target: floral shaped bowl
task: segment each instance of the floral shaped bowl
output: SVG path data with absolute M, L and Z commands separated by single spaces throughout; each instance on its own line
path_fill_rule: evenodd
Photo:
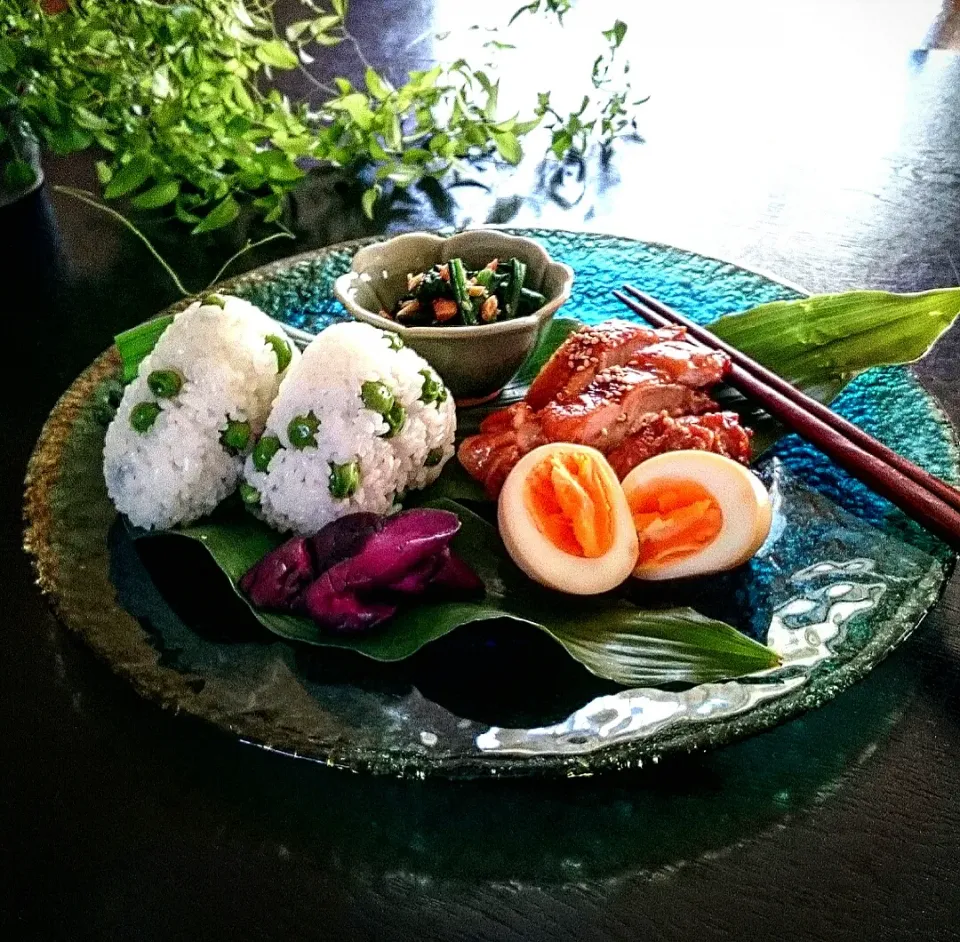
M 350 272 L 338 277 L 333 288 L 337 298 L 354 318 L 397 334 L 436 369 L 461 405 L 479 402 L 494 397 L 518 371 L 535 346 L 542 329 L 570 296 L 574 277 L 571 267 L 554 261 L 537 241 L 492 230 L 471 230 L 446 238 L 427 233 L 409 233 L 362 248 L 354 257 Z M 527 265 L 526 285 L 540 292 L 547 299 L 543 306 L 528 316 L 475 326 L 406 327 L 378 312 L 393 310 L 398 300 L 407 292 L 407 274 L 426 271 L 436 264 L 460 257 L 471 270 L 481 268 L 494 259 L 518 258 Z

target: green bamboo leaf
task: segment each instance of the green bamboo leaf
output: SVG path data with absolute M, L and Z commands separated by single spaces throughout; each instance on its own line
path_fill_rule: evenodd
M 130 160 L 116 171 L 103 193 L 107 199 L 119 198 L 142 186 L 150 176 L 152 171 L 152 160 L 146 153 L 136 153 Z
M 743 313 L 722 317 L 709 327 L 719 337 L 784 378 L 818 401 L 828 404 L 860 373 L 871 367 L 912 363 L 927 353 L 942 333 L 952 325 L 960 312 L 960 287 L 911 294 L 894 294 L 876 291 L 858 291 L 763 304 Z M 768 449 L 784 432 L 783 427 L 738 394 L 728 391 L 720 397 L 721 404 L 740 413 L 746 425 L 754 429 L 753 448 L 756 455 Z
M 912 362 L 922 357 L 960 313 L 960 288 L 947 288 L 915 294 L 895 294 L 877 291 L 859 291 L 768 303 L 744 313 L 725 316 L 711 325 L 712 332 L 780 375 L 806 389 L 825 383 L 846 382 L 870 367 Z
M 160 183 L 133 198 L 131 202 L 133 206 L 142 209 L 152 209 L 164 206 L 172 202 L 178 195 L 180 191 L 179 181 L 173 180 Z
M 571 655 L 598 676 L 630 687 L 669 683 L 708 683 L 765 670 L 778 666 L 779 660 L 774 652 L 722 622 L 707 618 L 689 607 L 655 611 L 634 610 L 614 619 L 609 611 L 588 615 L 575 621 L 559 619 L 544 626 L 567 650 Z
M 580 600 L 535 586 L 516 568 L 505 551 L 495 528 L 461 505 L 448 501 L 433 501 L 429 505 L 456 512 L 462 524 L 452 546 L 474 569 L 486 586 L 486 597 L 473 601 L 425 601 L 403 608 L 383 630 L 363 637 L 340 637 L 323 634 L 310 619 L 250 609 L 265 628 L 282 637 L 319 646 L 345 648 L 380 661 L 398 661 L 463 625 L 485 620 L 506 619 L 540 628 L 597 676 L 630 685 L 650 685 L 679 682 L 697 683 L 733 677 L 773 667 L 778 663 L 775 653 L 723 623 L 710 620 L 687 608 L 648 612 L 612 595 Z M 235 591 L 242 574 L 285 539 L 238 508 L 222 508 L 217 517 L 172 533 L 199 541 L 224 571 Z M 133 531 L 136 538 L 150 535 L 142 531 Z
M 238 217 L 240 210 L 239 203 L 231 196 L 230 195 L 210 211 L 193 230 L 194 235 L 215 230 L 227 226 Z
M 152 320 L 117 335 L 114 339 L 122 364 L 122 379 L 125 384 L 137 376 L 140 364 L 154 348 L 165 330 L 174 320 L 173 315 L 166 315 Z

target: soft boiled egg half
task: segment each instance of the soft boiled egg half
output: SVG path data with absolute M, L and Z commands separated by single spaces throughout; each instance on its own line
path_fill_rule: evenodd
M 590 447 L 555 442 L 532 450 L 514 466 L 501 491 L 498 512 L 499 531 L 513 560 L 532 579 L 550 588 L 573 594 L 596 594 L 615 588 L 628 578 L 638 559 L 638 541 L 626 496 L 616 475 L 603 455 Z
M 649 459 L 632 470 L 621 483 L 639 541 L 639 552 L 633 574 L 640 579 L 663 580 L 706 574 L 734 568 L 754 556 L 768 535 L 771 526 L 772 512 L 768 495 L 760 480 L 746 467 L 728 458 L 708 452 L 691 450 L 666 453 Z

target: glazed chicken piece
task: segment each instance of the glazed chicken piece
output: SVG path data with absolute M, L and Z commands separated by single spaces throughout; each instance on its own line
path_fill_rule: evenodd
M 672 382 L 693 388 L 704 388 L 719 383 L 730 371 L 730 358 L 721 351 L 710 350 L 681 339 L 658 342 L 640 350 L 629 360 L 629 366 L 658 372 Z
M 606 452 L 616 447 L 639 428 L 650 414 L 686 415 L 708 411 L 716 405 L 701 391 L 666 380 L 661 373 L 629 367 L 618 366 L 608 368 L 597 375 L 591 384 L 575 399 L 551 402 L 537 415 L 546 441 L 564 441 L 591 446 Z
M 656 416 L 633 435 L 629 437 L 618 447 L 607 453 L 607 458 L 616 474 L 621 480 L 634 468 L 649 458 L 665 452 L 681 450 L 702 450 L 716 453 L 748 465 L 751 457 L 750 432 L 739 424 L 739 416 L 731 411 L 698 415 L 687 415 L 676 418 L 663 414 Z
M 483 482 L 490 497 L 496 498 L 508 474 L 523 455 L 543 443 L 564 441 L 593 446 L 616 460 L 613 468 L 621 477 L 646 458 L 664 451 L 697 448 L 749 461 L 749 435 L 733 413 L 711 413 L 717 406 L 703 390 L 721 381 L 731 366 L 725 354 L 686 342 L 684 328 L 651 329 L 619 321 L 612 321 L 576 332 L 563 343 L 532 384 L 525 401 L 490 415 L 481 425 L 479 433 L 461 442 L 458 459 L 473 477 Z
M 600 324 L 584 328 L 571 335 L 555 352 L 532 383 L 526 397 L 527 404 L 534 410 L 539 410 L 555 399 L 575 397 L 587 387 L 598 373 L 610 366 L 624 365 L 641 349 L 660 342 L 683 338 L 685 328 L 655 329 L 619 320 L 610 320 Z
M 525 401 L 489 415 L 481 424 L 479 433 L 465 439 L 458 448 L 458 456 L 462 465 L 472 477 L 483 482 L 489 495 L 493 498 L 497 496 L 508 474 L 523 455 L 546 442 L 537 415 Z

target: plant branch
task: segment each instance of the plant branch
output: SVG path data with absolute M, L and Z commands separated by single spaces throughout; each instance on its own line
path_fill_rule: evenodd
M 318 90 L 332 97 L 336 97 L 339 94 L 337 90 L 331 86 L 318 80 L 305 66 L 302 62 L 297 65 L 298 71 Z
M 227 260 L 208 284 L 204 290 L 209 290 L 215 283 L 219 281 L 224 274 L 234 262 L 245 254 L 263 245 L 280 238 L 296 239 L 296 235 L 286 230 L 278 232 L 274 233 L 256 242 L 247 241 L 243 248 L 238 251 Z
M 176 272 L 160 254 L 147 237 L 129 220 L 120 213 L 96 200 L 91 192 L 60 185 L 53 185 L 53 190 L 78 200 L 111 216 L 136 235 L 146 246 L 150 252 L 166 272 L 183 296 L 188 297 L 191 293 L 184 286 Z
M 344 23 L 341 28 L 343 37 L 352 45 L 361 63 L 365 68 L 375 71 L 377 71 L 367 58 L 358 40 L 348 29 Z

